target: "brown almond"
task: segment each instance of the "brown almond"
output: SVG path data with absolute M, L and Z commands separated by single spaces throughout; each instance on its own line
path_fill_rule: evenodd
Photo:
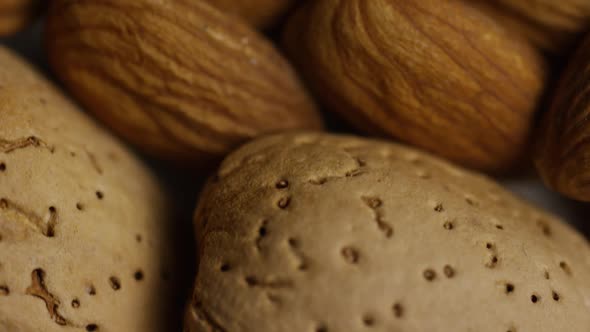
M 583 32 L 590 28 L 590 1 L 586 0 L 477 0 L 472 2 L 483 8 L 497 20 L 509 27 L 513 31 L 522 34 L 537 46 L 553 53 L 563 54 L 571 50 Z
M 552 103 L 550 111 L 545 116 L 543 125 L 538 135 L 538 145 L 536 151 L 536 167 L 547 185 L 561 193 L 577 200 L 590 201 L 590 61 L 590 34 L 571 61 L 563 76 Z
M 352 123 L 369 133 L 398 138 L 467 166 L 487 171 L 501 171 L 513 165 L 522 155 L 528 139 L 538 98 L 543 88 L 545 69 L 543 57 L 524 40 L 510 34 L 501 26 L 479 11 L 463 2 L 454 0 L 403 1 L 399 0 L 327 0 L 310 2 L 293 16 L 286 30 L 285 42 L 292 59 L 299 67 L 319 98 L 331 109 L 341 114 Z
M 318 113 L 289 64 L 268 41 L 244 23 L 215 9 L 203 1 L 143 0 L 136 1 L 94 0 L 69 1 L 58 0 L 52 2 L 46 30 L 49 59 L 55 72 L 75 97 L 89 110 L 122 136 L 153 155 L 173 160 L 204 163 L 209 159 L 217 159 L 242 142 L 267 132 L 299 128 L 320 128 L 321 123 Z
M 32 22 L 39 14 L 42 2 L 37 0 L 2 0 L 0 3 L 0 36 L 7 36 L 15 33 L 22 29 Z
M 269 27 L 275 23 L 278 17 L 282 15 L 290 8 L 294 1 L 292 0 L 208 0 L 209 3 L 224 11 L 238 15 L 254 26 L 261 28 Z

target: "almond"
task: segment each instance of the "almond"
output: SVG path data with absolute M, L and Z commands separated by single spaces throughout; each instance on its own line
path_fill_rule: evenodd
M 174 262 L 178 256 L 171 241 L 172 230 L 176 227 L 173 208 L 167 192 L 160 185 L 158 177 L 118 140 L 84 113 L 55 86 L 23 60 L 5 48 L 0 46 L 0 180 L 0 332 L 62 332 L 66 331 L 87 332 L 97 331 L 156 332 L 172 330 L 177 278 L 165 280 L 160 276 L 164 272 L 177 276 Z
M 215 331 L 242 332 L 400 331 L 411 332 L 487 331 L 590 332 L 590 246 L 584 237 L 561 220 L 534 207 L 511 194 L 486 177 L 454 166 L 445 161 L 405 146 L 357 137 L 309 133 L 270 135 L 248 143 L 233 153 L 222 163 L 215 181 L 211 181 L 201 198 L 195 219 L 199 240 L 200 263 L 191 304 L 187 308 L 185 326 L 187 332 Z
M 474 3 L 483 8 L 496 19 L 509 27 L 514 31 L 523 35 L 539 47 L 554 53 L 566 53 L 571 50 L 583 32 L 590 28 L 590 1 L 584 0 L 475 0 Z
M 536 152 L 536 164 L 539 172 L 546 183 L 552 188 L 563 194 L 575 199 L 586 201 L 590 201 L 590 65 L 590 34 L 569 64 L 562 78 L 552 103 L 550 111 L 546 114 L 542 127 L 537 137 L 539 142 Z
M 271 26 L 276 20 L 288 10 L 294 1 L 292 0 L 208 0 L 209 3 L 226 12 L 234 13 L 241 17 L 254 26 L 263 28 Z
M 110 0 L 90 0 L 72 1 L 58 0 L 52 2 L 47 24 L 47 43 L 50 62 L 57 75 L 80 102 L 119 134 L 153 155 L 173 160 L 204 163 L 208 160 L 219 158 L 240 143 L 264 133 L 295 128 L 319 128 L 321 123 L 318 113 L 289 64 L 268 41 L 247 25 L 201 1 L 151 0 L 126 1 Z
M 5 36 L 13 34 L 24 28 L 26 26 L 39 14 L 42 2 L 38 0 L 2 0 L 0 3 L 0 36 Z
M 530 134 L 535 108 L 544 83 L 545 65 L 542 56 L 524 40 L 511 35 L 501 26 L 479 11 L 463 2 L 454 0 L 403 1 L 399 0 L 326 0 L 309 2 L 290 21 L 285 33 L 285 43 L 289 53 L 321 100 L 332 110 L 340 113 L 352 123 L 369 133 L 398 138 L 467 166 L 487 171 L 501 171 L 513 165 L 522 155 Z

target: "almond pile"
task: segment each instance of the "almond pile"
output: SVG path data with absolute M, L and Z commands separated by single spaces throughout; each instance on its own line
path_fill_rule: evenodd
M 424 332 L 471 331 L 520 332 L 590 332 L 590 244 L 585 226 L 572 220 L 574 210 L 556 216 L 507 191 L 497 182 L 500 176 L 546 184 L 549 205 L 590 202 L 590 1 L 586 0 L 76 0 L 1 0 L 0 5 L 0 332 L 161 332 L 343 332 L 380 331 Z

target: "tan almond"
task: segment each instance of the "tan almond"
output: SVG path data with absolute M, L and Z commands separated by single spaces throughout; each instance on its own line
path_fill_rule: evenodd
M 274 135 L 258 139 L 240 148 L 226 159 L 200 199 L 195 219 L 199 241 L 200 264 L 192 300 L 186 311 L 185 331 L 272 332 L 368 332 L 528 331 L 543 332 L 586 332 L 590 330 L 590 243 L 563 221 L 536 208 L 516 197 L 488 178 L 452 165 L 448 162 L 406 146 L 358 137 L 308 133 Z
M 288 52 L 320 99 L 332 110 L 341 114 L 353 124 L 371 134 L 397 138 L 467 166 L 487 171 L 499 171 L 510 167 L 521 158 L 530 134 L 538 98 L 543 89 L 545 66 L 542 56 L 524 40 L 514 36 L 484 14 L 461 1 L 445 0 L 404 1 L 400 0 L 325 0 L 308 2 L 290 21 L 285 32 L 285 42 Z
M 590 48 L 590 34 L 578 52 L 571 60 L 560 82 L 551 105 L 551 109 L 545 116 L 542 127 L 537 136 L 536 162 L 537 168 L 545 182 L 552 188 L 563 194 L 575 199 L 585 201 L 590 201 Z
M 155 175 L 125 146 L 83 112 L 54 86 L 21 59 L 6 49 L 0 46 L 0 184 L 0 332 L 61 332 L 66 331 L 91 332 L 114 331 L 137 332 L 165 332 L 172 324 L 171 311 L 175 308 L 174 293 L 176 277 L 170 280 L 161 277 L 164 272 L 177 277 L 170 235 L 174 226 L 170 201 Z
M 254 30 L 232 16 L 224 14 L 202 1 L 144 0 L 123 2 L 116 0 L 89 0 L 73 1 L 58 0 L 52 2 L 46 29 L 49 60 L 58 77 L 62 79 L 69 90 L 84 106 L 122 136 L 153 155 L 178 161 L 206 164 L 207 160 L 219 158 L 240 143 L 264 133 L 299 128 L 321 128 L 321 121 L 313 103 L 304 90 L 290 65 L 271 44 Z

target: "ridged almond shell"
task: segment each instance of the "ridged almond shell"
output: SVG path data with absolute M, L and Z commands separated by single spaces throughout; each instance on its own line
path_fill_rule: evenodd
M 309 2 L 290 20 L 285 33 L 285 45 L 289 53 L 318 97 L 332 110 L 341 114 L 353 124 L 371 134 L 397 138 L 466 166 L 487 171 L 503 171 L 522 158 L 528 142 L 538 98 L 543 88 L 545 73 L 544 60 L 530 44 L 507 31 L 501 26 L 465 2 L 453 0 L 430 0 L 416 1 L 394 0 L 326 0 Z
M 473 2 L 482 8 L 494 18 L 515 32 L 521 34 L 537 46 L 541 48 L 557 54 L 569 53 L 582 36 L 584 32 L 590 29 L 590 1 L 584 0 L 477 0 Z
M 547 185 L 561 193 L 577 200 L 590 201 L 590 34 L 577 53 L 571 60 L 562 78 L 551 105 L 550 111 L 545 115 L 542 127 L 537 136 L 536 167 Z
M 273 25 L 279 17 L 283 15 L 295 1 L 291 0 L 207 0 L 213 5 L 225 12 L 236 14 L 255 27 L 264 28 Z
M 0 36 L 8 36 L 14 34 L 28 25 L 38 16 L 43 1 L 35 0 L 2 0 L 0 3 Z
M 321 121 L 313 103 L 304 90 L 291 66 L 267 40 L 236 17 L 224 14 L 203 1 L 155 0 L 122 1 L 108 0 L 88 0 L 74 1 L 58 0 L 52 2 L 46 28 L 46 38 L 49 60 L 55 72 L 79 102 L 123 137 L 155 156 L 178 161 L 206 164 L 208 160 L 220 158 L 238 144 L 264 133 L 299 128 L 321 128 Z

